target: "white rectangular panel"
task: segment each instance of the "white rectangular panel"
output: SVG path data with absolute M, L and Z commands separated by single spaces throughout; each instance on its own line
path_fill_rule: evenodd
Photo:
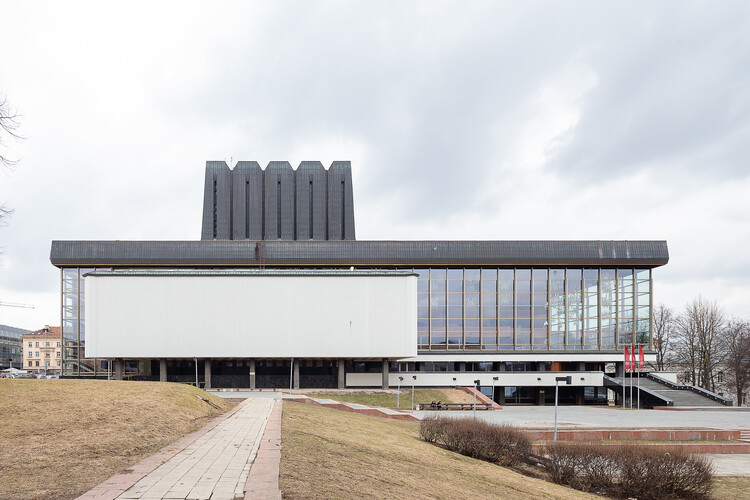
M 86 277 L 86 357 L 159 358 L 263 358 L 310 358 L 398 358 L 416 355 L 416 277 L 412 275 L 187 275 L 175 276 L 163 275 L 106 275 Z

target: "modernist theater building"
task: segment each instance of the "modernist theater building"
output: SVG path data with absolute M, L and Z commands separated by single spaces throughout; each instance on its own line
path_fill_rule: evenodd
M 202 232 L 200 241 L 52 241 L 51 263 L 61 269 L 61 317 L 63 332 L 63 377 L 123 377 L 186 382 L 198 379 L 207 387 L 277 388 L 426 386 L 433 387 L 472 386 L 475 380 L 501 402 L 542 404 L 554 397 L 555 377 L 571 375 L 571 384 L 561 389 L 561 401 L 580 404 L 604 402 L 607 376 L 623 374 L 623 345 L 645 344 L 646 361 L 655 359 L 651 347 L 653 269 L 669 262 L 666 241 L 356 241 L 350 162 L 334 162 L 328 169 L 318 162 L 302 162 L 295 170 L 288 162 L 272 162 L 264 169 L 256 162 L 238 162 L 232 170 L 224 161 L 206 163 Z

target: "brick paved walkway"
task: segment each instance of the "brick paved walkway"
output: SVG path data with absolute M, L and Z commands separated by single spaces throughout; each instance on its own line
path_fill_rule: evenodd
M 248 401 L 235 413 L 142 479 L 117 498 L 124 499 L 191 499 L 232 500 L 236 498 L 243 498 L 245 485 L 251 465 L 257 453 L 263 433 L 275 402 L 270 399 L 253 399 Z

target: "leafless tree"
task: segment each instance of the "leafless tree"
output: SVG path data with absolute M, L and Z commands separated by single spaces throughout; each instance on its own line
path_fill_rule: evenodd
M 659 372 L 664 370 L 669 361 L 670 353 L 675 336 L 675 316 L 672 310 L 663 304 L 661 304 L 654 309 L 653 327 L 654 331 L 653 338 L 653 345 L 656 352 L 656 368 Z
M 676 331 L 675 348 L 676 360 L 685 370 L 685 382 L 702 387 L 715 393 L 715 370 L 724 361 L 725 353 L 723 342 L 723 331 L 725 327 L 725 313 L 714 301 L 708 301 L 699 296 L 687 305 L 676 321 Z
M 737 403 L 740 407 L 744 402 L 744 393 L 750 385 L 750 323 L 744 320 L 739 320 L 733 319 L 727 325 L 724 331 L 724 340 L 726 352 L 725 366 L 726 372 L 726 384 L 737 396 Z
M 5 155 L 3 151 L 6 146 L 8 138 L 13 139 L 21 139 L 21 137 L 17 132 L 18 128 L 20 124 L 19 120 L 20 116 L 11 108 L 6 98 L 0 96 L 0 169 L 11 168 L 16 164 L 17 160 L 11 159 Z M 0 226 L 6 218 L 12 211 L 4 203 L 0 203 Z

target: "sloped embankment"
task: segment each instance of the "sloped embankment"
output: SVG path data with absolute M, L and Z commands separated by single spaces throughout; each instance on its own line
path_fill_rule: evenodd
M 194 387 L 181 384 L 150 382 L 77 380 L 2 380 L 0 384 L 0 470 L 0 498 L 72 498 L 206 423 L 231 408 L 231 404 Z

